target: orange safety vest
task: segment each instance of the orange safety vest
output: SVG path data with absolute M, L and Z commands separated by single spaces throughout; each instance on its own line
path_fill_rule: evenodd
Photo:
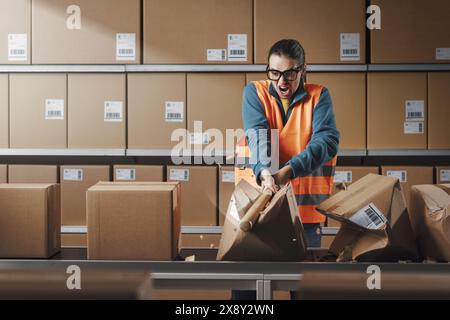
M 282 115 L 276 99 L 269 92 L 270 80 L 252 82 L 256 88 L 257 94 L 264 109 L 267 120 L 269 125 L 269 129 L 279 129 L 279 154 L 281 163 L 286 163 L 294 157 L 304 151 L 310 141 L 312 134 L 312 128 L 313 112 L 320 98 L 322 92 L 323 86 L 311 84 L 305 84 L 305 89 L 308 94 L 306 98 L 296 104 L 292 110 L 291 114 L 286 124 L 284 124 Z M 320 168 L 308 176 L 295 178 L 291 182 L 297 201 L 299 212 L 303 223 L 321 223 L 325 221 L 325 217 L 316 211 L 316 207 L 331 194 L 337 157 L 335 157 Z M 256 180 L 250 167 L 235 167 L 236 183 L 243 179 L 247 180 L 254 185 L 256 185 Z M 250 158 L 251 154 L 245 136 L 237 142 L 236 155 L 237 158 Z

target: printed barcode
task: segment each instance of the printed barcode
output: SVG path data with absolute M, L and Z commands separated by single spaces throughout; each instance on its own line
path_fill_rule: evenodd
M 122 55 L 132 55 L 134 54 L 134 50 L 132 49 L 119 49 L 119 54 Z
M 78 170 L 77 174 L 78 172 L 78 180 L 82 180 L 82 171 L 80 170 Z
M 408 112 L 408 118 L 423 118 L 423 113 L 421 112 Z
M 130 170 L 130 179 L 132 180 L 136 179 L 134 178 L 135 176 L 135 171 L 134 170 Z
M 184 172 L 184 180 L 187 181 L 188 179 L 188 172 L 186 169 Z
M 62 112 L 60 111 L 48 111 L 48 116 L 53 117 L 60 117 L 62 116 Z
M 183 116 L 179 113 L 167 113 L 167 119 L 181 119 L 182 117 Z
M 421 123 L 419 123 L 419 133 L 423 133 L 423 124 Z
M 119 119 L 121 118 L 121 114 L 119 113 L 107 113 L 106 116 L 107 119 Z
M 401 174 L 401 182 L 406 182 L 406 172 L 402 171 Z
M 245 50 L 230 50 L 230 55 L 236 56 L 240 56 L 245 55 Z
M 344 49 L 343 51 L 343 55 L 358 55 L 358 49 Z
M 379 226 L 379 225 L 383 224 L 383 222 L 376 212 L 370 207 L 369 206 L 366 210 L 365 208 L 365 212 L 369 218 L 375 225 L 375 226 Z
M 351 172 L 347 172 L 347 181 L 345 182 L 351 182 L 352 180 L 352 173 Z
M 226 51 L 224 50 L 222 50 L 222 58 L 220 59 L 225 60 L 226 60 Z
M 14 49 L 12 50 L 10 50 L 10 55 L 23 55 L 25 54 L 25 50 L 21 49 L 16 50 Z

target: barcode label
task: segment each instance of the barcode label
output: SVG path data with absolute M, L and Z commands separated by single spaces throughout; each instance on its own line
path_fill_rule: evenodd
M 63 174 L 63 179 L 66 181 L 83 181 L 83 169 L 64 169 Z
M 64 114 L 65 104 L 63 99 L 46 99 L 45 102 L 45 119 L 48 120 L 64 120 Z
M 169 101 L 165 101 L 165 121 L 168 122 L 183 122 L 184 120 L 184 102 Z
M 120 33 L 116 35 L 116 60 L 125 61 L 132 61 L 136 60 L 136 33 Z
M 27 59 L 27 34 L 8 34 L 8 60 L 11 61 L 26 61 Z
M 222 182 L 229 183 L 235 183 L 235 172 L 233 171 L 222 171 Z
M 450 60 L 450 48 L 436 48 L 436 60 Z
M 392 177 L 396 178 L 402 183 L 406 183 L 407 181 L 407 171 L 403 170 L 399 171 L 387 171 L 386 175 Z
M 228 61 L 247 61 L 247 34 L 228 34 Z
M 170 169 L 169 176 L 169 180 L 178 181 L 189 181 L 189 170 L 187 169 Z
M 450 182 L 450 170 L 446 169 L 441 169 L 440 172 L 440 182 Z
M 425 101 L 421 100 L 415 101 L 410 100 L 405 102 L 406 122 L 413 121 L 424 121 L 425 115 Z
M 349 220 L 353 222 L 364 228 L 371 230 L 378 230 L 382 228 L 386 225 L 387 221 L 385 215 L 373 204 L 375 203 L 370 203 L 369 205 L 363 208 L 354 214 Z
M 341 61 L 360 61 L 360 33 L 340 33 L 340 57 Z
M 226 61 L 227 59 L 227 50 L 225 49 L 207 49 L 207 61 Z
M 104 104 L 104 121 L 107 122 L 122 122 L 123 120 L 123 103 L 120 101 L 105 101 Z
M 424 122 L 411 122 L 409 121 L 404 123 L 404 134 L 424 134 Z
M 210 137 L 208 133 L 190 133 L 189 137 L 189 141 L 190 145 L 208 145 L 210 142 Z
M 119 181 L 135 181 L 136 179 L 136 169 L 116 169 L 116 180 Z
M 334 179 L 334 183 L 352 183 L 352 171 L 335 171 Z

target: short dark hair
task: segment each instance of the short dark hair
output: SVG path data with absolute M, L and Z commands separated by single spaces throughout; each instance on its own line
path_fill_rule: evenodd
M 268 60 L 269 62 L 271 55 L 285 56 L 289 58 L 293 59 L 297 61 L 299 66 L 300 67 L 304 66 L 306 58 L 305 55 L 305 51 L 301 44 L 297 40 L 293 39 L 284 39 L 275 43 L 271 48 L 268 55 Z

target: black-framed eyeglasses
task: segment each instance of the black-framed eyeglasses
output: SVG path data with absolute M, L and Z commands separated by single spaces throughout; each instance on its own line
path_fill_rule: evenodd
M 281 71 L 267 67 L 266 71 L 268 79 L 270 80 L 277 81 L 283 76 L 283 78 L 287 81 L 294 81 L 297 79 L 298 73 L 302 71 L 304 69 L 301 67 L 299 67 L 291 69 L 285 71 Z

